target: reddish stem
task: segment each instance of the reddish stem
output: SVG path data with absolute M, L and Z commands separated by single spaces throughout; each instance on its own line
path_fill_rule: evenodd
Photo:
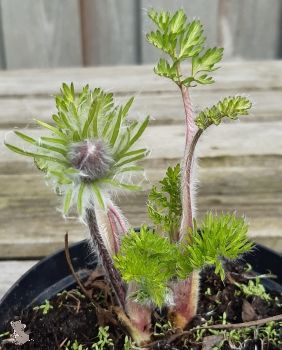
M 125 234 L 128 232 L 129 228 L 129 227 L 123 216 L 120 212 L 114 205 L 110 204 L 109 203 L 108 208 L 111 213 L 115 218 L 119 224 L 121 229 L 124 235 Z
M 181 84 L 179 85 L 181 92 L 183 101 L 186 118 L 186 139 L 183 163 L 182 166 L 184 168 L 182 182 L 182 202 L 183 212 L 181 225 L 180 232 L 180 240 L 182 241 L 184 236 L 187 232 L 187 227 L 193 228 L 192 206 L 191 201 L 191 169 L 193 157 L 193 151 L 192 153 L 190 147 L 193 141 L 195 130 L 195 123 L 193 115 L 193 111 L 189 94 L 188 88 Z
M 110 255 L 109 254 L 104 243 L 98 227 L 97 222 L 95 211 L 90 209 L 86 209 L 86 218 L 90 233 L 91 241 L 100 257 L 102 265 L 110 281 L 115 293 L 121 307 L 124 311 L 125 309 L 126 291 L 126 287 L 123 281 L 119 272 L 114 265 Z
M 195 130 L 195 123 L 193 113 L 193 109 L 191 104 L 191 100 L 189 94 L 188 88 L 182 84 L 179 86 L 181 91 L 184 107 L 186 119 L 186 140 L 185 149 L 187 150 L 193 139 Z
M 150 307 L 138 303 L 131 297 L 130 296 L 131 293 L 138 291 L 138 287 L 136 283 L 137 282 L 132 281 L 129 286 L 128 289 L 128 295 L 126 307 L 127 312 L 132 324 L 138 331 L 140 335 L 143 335 L 143 337 L 148 338 L 149 336 L 151 317 L 151 311 Z
M 119 250 L 120 244 L 120 242 L 118 228 L 116 223 L 115 216 L 114 218 L 112 212 L 108 211 L 107 214 L 108 218 L 111 228 L 112 235 L 113 237 L 114 248 L 114 252 L 116 255 Z
M 202 130 L 198 130 L 190 145 L 188 153 L 184 157 L 183 167 L 184 169 L 182 191 L 182 208 L 186 208 L 186 212 L 183 211 L 182 221 L 181 224 L 179 241 L 186 244 L 188 242 L 185 238 L 185 234 L 189 234 L 186 227 L 190 227 L 193 231 L 192 200 L 191 195 L 192 191 L 191 180 L 192 169 L 194 158 L 194 154 L 196 145 L 203 131 Z
M 174 285 L 174 297 L 175 305 L 169 312 L 168 316 L 170 321 L 177 326 L 183 329 L 191 320 L 195 316 L 197 312 L 198 300 L 199 278 L 199 272 L 195 270 L 190 275 L 188 279 L 181 281 Z

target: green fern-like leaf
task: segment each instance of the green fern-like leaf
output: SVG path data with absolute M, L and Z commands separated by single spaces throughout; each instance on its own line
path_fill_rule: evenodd
M 253 247 L 253 243 L 249 241 L 247 236 L 248 226 L 243 218 L 236 218 L 235 214 L 228 214 L 214 215 L 210 212 L 204 218 L 200 231 L 198 231 L 196 221 L 194 221 L 194 229 L 187 237 L 187 245 L 182 244 L 182 247 L 184 254 L 180 256 L 179 265 L 179 278 L 186 278 L 194 269 L 199 270 L 206 265 L 215 265 L 215 272 L 220 274 L 222 281 L 224 278 L 224 268 L 222 260 L 222 256 L 228 259 L 235 259 L 242 254 L 250 251 Z
M 148 211 L 150 219 L 153 220 L 156 225 L 160 225 L 163 232 L 169 232 L 170 239 L 173 241 L 176 233 L 180 226 L 180 221 L 182 210 L 181 202 L 180 185 L 180 164 L 178 164 L 173 168 L 169 167 L 163 180 L 159 182 L 161 185 L 160 191 L 158 191 L 156 186 L 153 186 L 149 196 Z
M 168 239 L 157 235 L 151 230 L 147 230 L 146 224 L 140 228 L 140 232 L 136 232 L 132 229 L 127 235 L 123 237 L 120 252 L 114 257 L 115 265 L 120 271 L 125 282 L 129 283 L 134 280 L 140 289 L 130 297 L 135 297 L 138 302 L 143 303 L 155 304 L 161 306 L 165 299 L 168 292 L 167 281 L 170 280 L 175 273 L 176 259 L 179 250 L 175 244 L 170 244 Z
M 154 69 L 155 73 L 163 77 L 170 78 L 179 85 L 184 85 L 190 88 L 192 82 L 200 84 L 210 84 L 215 81 L 205 72 L 211 72 L 219 68 L 215 66 L 222 58 L 223 49 L 215 47 L 210 49 L 205 50 L 204 43 L 207 37 L 203 37 L 203 27 L 199 19 L 187 23 L 187 17 L 182 8 L 173 15 L 167 12 L 162 11 L 158 13 L 151 9 L 148 13 L 149 18 L 158 26 L 158 30 L 150 32 L 146 35 L 148 42 L 170 56 L 172 64 L 166 60 L 160 59 L 157 68 Z M 190 76 L 183 78 L 180 68 L 180 63 L 188 58 L 192 60 L 192 70 Z M 206 73 L 199 75 L 202 72 Z
M 230 97 L 226 98 L 219 102 L 215 105 L 200 112 L 199 116 L 195 118 L 195 122 L 199 129 L 204 130 L 212 124 L 219 125 L 224 117 L 227 117 L 234 120 L 238 119 L 238 115 L 247 115 L 249 114 L 248 110 L 252 107 L 252 103 L 245 97 L 241 96 L 237 96 L 235 97 Z

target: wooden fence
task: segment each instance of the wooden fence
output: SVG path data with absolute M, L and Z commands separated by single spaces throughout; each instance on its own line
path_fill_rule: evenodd
M 42 68 L 142 64 L 155 62 L 159 54 L 155 48 L 150 46 L 146 41 L 144 33 L 150 31 L 150 23 L 144 10 L 153 7 L 157 10 L 175 11 L 182 6 L 190 19 L 198 17 L 203 21 L 208 46 L 219 45 L 225 47 L 225 59 L 276 59 L 281 57 L 282 51 L 282 0 L 121 0 L 0 0 L 0 69 Z

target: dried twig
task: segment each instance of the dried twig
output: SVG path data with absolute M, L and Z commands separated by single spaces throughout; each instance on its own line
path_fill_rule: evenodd
M 249 327 L 258 326 L 269 322 L 282 320 L 282 314 L 274 316 L 267 318 L 261 319 L 259 320 L 241 323 L 235 324 L 218 325 L 206 326 L 199 327 L 191 329 L 190 331 L 196 331 L 200 329 L 232 329 L 245 328 Z
M 68 233 L 66 233 L 65 236 L 65 251 L 67 262 L 69 266 L 71 272 L 78 285 L 81 289 L 81 290 L 84 294 L 95 306 L 95 307 L 100 308 L 99 304 L 93 299 L 89 292 L 85 289 L 83 285 L 77 276 L 73 267 L 70 256 L 68 244 Z
M 167 340 L 166 338 L 166 343 L 170 344 L 178 338 L 180 338 L 191 334 L 192 332 L 203 329 L 234 329 L 252 327 L 261 325 L 269 322 L 282 320 L 282 314 L 278 315 L 263 319 L 254 321 L 235 324 L 217 325 L 206 326 L 194 328 L 189 330 L 190 331 L 182 331 L 182 332 L 171 335 Z M 146 348 L 151 348 L 155 345 L 161 342 L 161 340 L 159 340 L 146 345 Z M 143 349 L 145 350 L 145 348 L 141 348 Z
M 68 339 L 69 338 L 65 338 L 61 344 L 60 343 L 59 348 L 63 348 L 62 347 L 66 342 Z
M 80 300 L 77 298 L 71 293 L 67 293 L 69 296 L 77 301 L 77 306 L 75 306 L 76 308 L 76 313 L 78 313 L 80 308 Z

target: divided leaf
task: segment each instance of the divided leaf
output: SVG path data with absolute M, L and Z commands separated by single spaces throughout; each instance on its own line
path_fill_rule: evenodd
M 140 232 L 135 232 L 132 228 L 129 233 L 122 238 L 122 244 L 121 249 L 116 256 L 113 257 L 116 266 L 121 272 L 123 280 L 129 284 L 132 280 L 138 284 L 139 290 L 131 296 L 135 298 L 139 303 L 154 304 L 158 306 L 162 305 L 169 291 L 167 285 L 167 283 L 175 273 L 176 259 L 178 252 L 177 246 L 169 243 L 169 239 L 158 236 L 151 230 L 147 230 L 146 224 L 140 228 Z
M 203 37 L 203 27 L 199 19 L 191 22 L 187 23 L 187 17 L 182 9 L 178 11 L 172 16 L 167 12 L 162 11 L 159 15 L 152 8 L 148 13 L 149 18 L 158 26 L 158 30 L 150 32 L 146 36 L 148 42 L 170 56 L 172 64 L 161 58 L 156 69 L 154 68 L 155 73 L 161 76 L 166 77 L 171 79 L 179 85 L 184 85 L 190 88 L 193 81 L 199 84 L 210 84 L 214 82 L 212 78 L 205 74 L 198 76 L 199 72 L 211 72 L 219 68 L 214 66 L 222 59 L 223 48 L 219 48 L 205 49 L 204 44 L 206 37 Z M 191 75 L 183 79 L 180 68 L 180 63 L 188 58 L 192 58 L 192 70 Z M 203 56 L 199 55 L 205 50 Z
M 212 124 L 219 125 L 223 118 L 227 117 L 234 120 L 238 119 L 238 115 L 247 115 L 249 114 L 248 110 L 252 107 L 252 103 L 245 97 L 240 96 L 232 97 L 229 96 L 228 98 L 225 98 L 221 101 L 220 101 L 215 105 L 200 112 L 199 116 L 195 118 L 195 122 L 200 130 L 204 130 Z
M 178 262 L 179 266 L 178 276 L 184 279 L 188 277 L 192 270 L 199 270 L 207 265 L 215 265 L 215 272 L 220 274 L 222 281 L 225 278 L 223 262 L 223 257 L 226 259 L 235 259 L 242 254 L 251 250 L 254 246 L 252 242 L 250 242 L 247 236 L 248 226 L 243 218 L 236 218 L 235 214 L 229 214 L 213 215 L 211 211 L 205 217 L 202 223 L 202 227 L 198 230 L 195 219 L 193 232 L 189 230 L 190 235 L 186 237 L 188 244 L 182 244 L 182 248 L 184 252 L 180 257 Z
M 181 201 L 180 184 L 180 164 L 178 164 L 173 168 L 169 167 L 163 180 L 158 182 L 162 185 L 161 187 L 161 191 L 157 190 L 156 186 L 153 187 L 149 195 L 148 211 L 150 219 L 153 220 L 156 225 L 160 225 L 162 233 L 168 231 L 172 242 L 180 226 L 180 223 L 182 211 Z

